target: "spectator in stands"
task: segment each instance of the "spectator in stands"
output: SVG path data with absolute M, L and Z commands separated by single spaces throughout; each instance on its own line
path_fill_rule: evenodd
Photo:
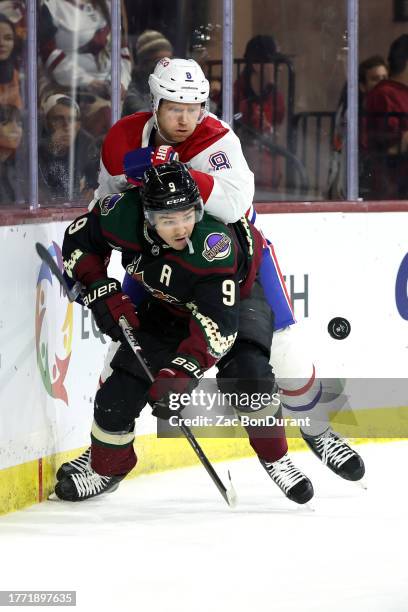
M 132 79 L 123 104 L 122 117 L 136 112 L 151 111 L 151 96 L 148 84 L 148 75 L 152 73 L 157 62 L 164 57 L 172 58 L 173 49 L 169 40 L 160 32 L 153 30 L 145 30 L 137 39 L 135 47 L 135 66 L 132 72 Z
M 5 15 L 13 24 L 17 38 L 19 42 L 26 40 L 27 35 L 26 12 L 26 4 L 25 0 L 0 0 L 0 13 Z
M 93 137 L 81 128 L 80 110 L 78 104 L 70 98 L 61 94 L 56 94 L 49 97 L 43 105 L 44 123 L 44 133 L 39 146 L 39 188 L 41 197 L 47 200 L 62 199 L 66 202 L 76 199 L 88 202 L 97 184 L 97 175 L 99 163 L 99 152 Z
M 189 57 L 193 59 L 199 64 L 210 84 L 210 94 L 208 102 L 209 106 L 209 111 L 221 118 L 222 116 L 222 80 L 221 75 L 218 71 L 221 66 L 217 69 L 214 75 L 209 62 L 210 59 L 209 50 L 209 45 L 220 44 L 221 28 L 220 24 L 213 24 L 209 23 L 199 26 L 193 30 L 190 43 Z
M 366 101 L 367 121 L 367 154 L 372 159 L 371 186 L 369 197 L 376 199 L 392 199 L 406 198 L 408 194 L 408 161 L 407 157 L 408 147 L 408 34 L 403 34 L 391 44 L 388 59 L 390 74 L 389 79 L 381 80 L 367 95 Z M 386 113 L 399 113 L 400 116 L 390 116 Z M 376 116 L 370 114 L 376 112 Z
M 328 199 L 346 199 L 347 195 L 346 143 L 347 131 L 347 83 L 345 83 L 340 96 L 336 112 L 332 154 L 330 162 L 328 185 Z M 366 148 L 366 129 L 365 102 L 367 94 L 381 81 L 388 78 L 388 65 L 382 56 L 376 55 L 368 58 L 359 64 L 358 78 L 359 86 L 358 102 L 359 116 L 359 147 L 362 154 Z M 366 188 L 365 171 L 363 156 L 360 156 L 360 186 L 363 194 Z
M 277 90 L 274 81 L 275 66 L 273 62 L 280 56 L 277 46 L 273 37 L 269 35 L 258 35 L 248 41 L 244 55 L 245 66 L 239 79 L 234 85 L 234 100 L 235 110 L 242 113 L 242 122 L 258 131 L 265 133 L 273 133 L 283 121 L 285 113 L 285 107 L 283 97 Z
M 0 205 L 6 205 L 21 204 L 25 202 L 26 173 L 23 168 L 21 162 L 21 158 L 17 154 L 21 144 L 23 132 L 22 125 L 22 119 L 20 110 L 11 105 L 0 105 Z
M 10 105 L 20 109 L 22 108 L 22 101 L 20 89 L 20 79 L 17 67 L 16 46 L 16 37 L 14 25 L 5 15 L 0 14 L 0 105 Z
M 39 28 L 39 43 L 44 72 L 40 86 L 41 99 L 45 100 L 50 94 L 63 93 L 78 100 L 81 107 L 82 119 L 85 128 L 96 137 L 102 137 L 110 127 L 111 67 L 111 49 L 110 42 L 111 20 L 110 8 L 111 4 L 109 0 L 41 0 Z M 123 27 L 121 55 L 121 86 L 123 99 L 129 84 L 131 75 L 130 53 L 126 45 L 127 33 Z M 124 4 L 122 0 L 122 21 L 125 20 Z
M 271 145 L 276 144 L 278 127 L 282 124 L 285 116 L 285 103 L 282 95 L 278 90 L 275 83 L 275 63 L 280 57 L 276 43 L 273 37 L 269 35 L 257 35 L 248 41 L 244 55 L 245 65 L 239 78 L 234 85 L 234 112 L 240 114 L 239 122 L 244 128 L 240 133 L 245 156 L 249 165 L 255 174 L 257 188 L 277 188 L 281 182 L 282 174 L 282 168 L 281 159 L 277 158 L 271 151 L 259 147 L 259 136 L 269 136 Z
M 362 111 L 365 105 L 365 96 L 381 81 L 388 78 L 388 66 L 384 58 L 380 55 L 372 56 L 360 63 L 359 68 L 358 81 L 359 79 L 359 107 Z

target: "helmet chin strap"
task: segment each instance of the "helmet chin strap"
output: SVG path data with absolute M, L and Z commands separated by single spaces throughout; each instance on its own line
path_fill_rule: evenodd
M 194 248 L 192 243 L 188 236 L 187 238 L 186 236 L 186 241 L 188 246 L 189 252 L 190 255 L 194 254 Z

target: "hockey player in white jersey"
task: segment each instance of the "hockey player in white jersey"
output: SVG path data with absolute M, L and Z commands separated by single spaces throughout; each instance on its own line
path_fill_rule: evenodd
M 257 218 L 252 203 L 254 192 L 254 177 L 244 158 L 239 140 L 229 126 L 208 111 L 209 84 L 198 64 L 193 60 L 163 58 L 159 61 L 149 79 L 153 107 L 151 113 L 138 113 L 122 118 L 110 129 L 103 144 L 98 188 L 90 208 L 101 197 L 109 193 L 120 192 L 137 185 L 148 168 L 176 158 L 187 164 L 200 190 L 207 212 L 225 223 L 233 223 L 245 214 L 262 231 L 262 217 Z M 289 392 L 288 397 L 283 396 L 283 404 L 287 409 L 311 415 L 312 429 L 301 432 L 306 443 L 320 460 L 341 477 L 350 480 L 360 480 L 364 474 L 364 464 L 360 456 L 333 431 L 326 419 L 313 420 L 313 413 L 321 400 L 322 386 L 316 375 L 311 359 L 306 368 L 310 373 L 305 382 L 305 358 L 299 364 L 299 353 L 306 355 L 306 347 L 290 342 L 290 328 L 295 322 L 288 294 L 271 243 L 266 240 L 261 271 L 262 285 L 275 316 L 275 331 L 271 359 L 279 385 L 280 369 L 285 369 L 285 387 Z M 143 300 L 143 288 L 126 274 L 122 288 L 136 304 Z M 281 365 L 274 355 L 280 344 L 285 345 L 284 355 L 285 363 Z M 82 469 L 82 458 L 63 466 L 63 470 Z M 300 385 L 295 382 L 300 379 L 304 379 Z M 104 376 L 109 375 L 109 367 Z

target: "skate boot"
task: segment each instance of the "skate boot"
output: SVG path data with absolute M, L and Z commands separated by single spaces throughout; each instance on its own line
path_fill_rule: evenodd
M 74 473 L 68 476 L 65 476 L 57 482 L 55 489 L 55 494 L 60 500 L 69 501 L 82 501 L 106 493 L 115 491 L 118 487 L 120 482 L 126 475 L 112 476 L 102 476 L 90 468 L 78 473 Z
M 279 487 L 288 498 L 298 504 L 305 504 L 313 497 L 314 493 L 312 483 L 294 464 L 286 453 L 281 459 L 273 462 L 269 462 L 258 457 L 260 462 L 271 478 Z
M 330 428 L 322 434 L 318 436 L 309 436 L 302 431 L 302 436 L 307 445 L 317 457 L 335 473 L 339 476 L 347 480 L 354 481 L 358 481 L 364 476 L 365 470 L 364 462 L 357 452 L 355 451 Z
M 81 473 L 90 468 L 91 454 L 91 449 L 90 447 L 77 458 L 71 461 L 63 463 L 58 470 L 56 476 L 57 480 L 60 480 L 66 476 Z

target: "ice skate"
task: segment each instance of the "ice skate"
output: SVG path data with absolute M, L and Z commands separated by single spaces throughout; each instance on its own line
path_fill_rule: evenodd
M 314 494 L 313 486 L 310 480 L 294 465 L 289 456 L 286 453 L 282 458 L 274 462 L 269 462 L 259 458 L 260 462 L 271 478 L 279 487 L 288 498 L 298 504 L 305 504 L 310 501 Z
M 363 478 L 365 471 L 364 462 L 357 452 L 355 451 L 330 428 L 325 432 L 318 436 L 309 436 L 302 431 L 302 436 L 308 446 L 317 457 L 335 473 L 339 476 L 347 480 L 354 481 L 358 481 Z
M 80 456 L 73 460 L 68 462 L 63 463 L 58 470 L 56 476 L 57 480 L 60 480 L 66 476 L 82 473 L 90 468 L 91 454 L 91 449 L 89 446 Z
M 114 476 L 102 476 L 90 468 L 80 473 L 75 473 L 64 477 L 56 483 L 55 494 L 58 499 L 65 501 L 83 501 L 106 493 L 115 491 L 118 487 L 120 482 L 126 475 Z

